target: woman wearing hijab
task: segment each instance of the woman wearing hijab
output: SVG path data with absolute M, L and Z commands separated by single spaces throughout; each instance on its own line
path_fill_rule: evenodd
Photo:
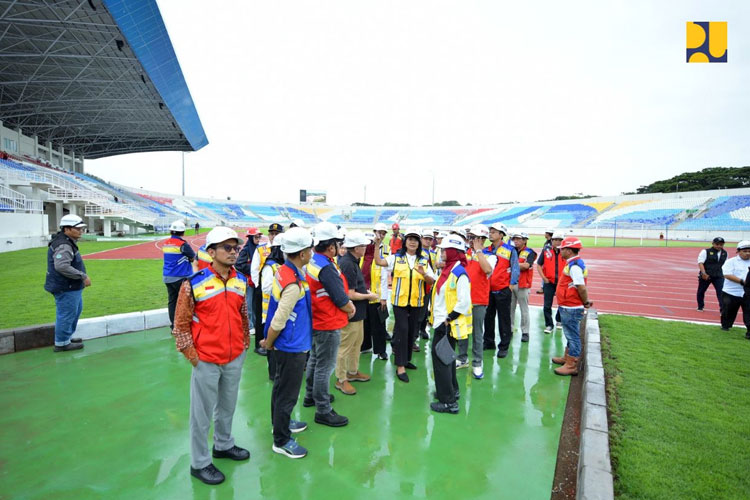
M 438 400 L 430 405 L 432 411 L 455 414 L 459 411 L 458 403 L 459 391 L 456 375 L 456 365 L 453 358 L 446 361 L 439 354 L 439 345 L 446 337 L 451 350 L 455 350 L 456 342 L 467 338 L 472 332 L 472 305 L 470 280 L 465 268 L 467 264 L 465 254 L 466 242 L 460 234 L 452 233 L 443 239 L 441 246 L 444 252 L 445 265 L 433 290 L 431 321 L 435 329 L 432 345 L 432 359 L 436 389 L 435 396 Z
M 434 283 L 435 276 L 429 264 L 428 259 L 422 250 L 420 232 L 418 228 L 410 228 L 406 231 L 403 247 L 395 254 L 389 255 L 386 260 L 388 269 L 392 274 L 392 281 L 391 302 L 393 306 L 395 322 L 393 338 L 391 345 L 394 352 L 397 369 L 397 378 L 403 382 L 410 382 L 405 370 L 418 368 L 411 362 L 412 354 L 411 348 L 415 341 L 422 313 L 422 308 L 425 304 L 426 285 Z

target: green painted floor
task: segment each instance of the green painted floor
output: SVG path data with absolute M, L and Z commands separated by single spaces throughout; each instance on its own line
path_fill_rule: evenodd
M 351 419 L 347 427 L 336 429 L 313 424 L 313 408 L 296 407 L 294 418 L 310 422 L 310 427 L 297 438 L 310 452 L 306 458 L 295 461 L 271 452 L 270 389 L 264 358 L 251 354 L 245 366 L 233 428 L 237 443 L 252 452 L 249 462 L 215 461 L 228 481 L 213 488 L 189 477 L 188 398 L 190 368 L 178 352 L 166 328 L 88 341 L 84 350 L 73 353 L 54 353 L 50 347 L 0 357 L 0 498 L 73 499 L 100 498 L 303 498 L 466 498 L 549 499 L 553 477 L 557 447 L 569 381 L 553 374 L 549 356 L 563 351 L 562 331 L 544 336 L 541 310 L 532 308 L 531 342 L 521 345 L 520 335 L 515 335 L 509 357 L 500 361 L 485 351 L 485 379 L 474 380 L 469 369 L 458 370 L 462 396 L 460 415 L 434 414 L 428 408 L 433 388 L 431 362 L 424 349 L 414 357 L 419 370 L 410 372 L 411 383 L 405 385 L 395 378 L 392 361 L 383 362 L 363 354 L 361 371 L 372 374 L 373 381 L 357 384 L 358 395 L 346 397 L 336 390 L 335 410 Z

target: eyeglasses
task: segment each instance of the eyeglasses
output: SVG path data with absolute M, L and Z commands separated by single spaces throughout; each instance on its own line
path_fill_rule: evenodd
M 225 244 L 220 246 L 228 253 L 231 253 L 232 251 L 237 252 L 241 251 L 241 246 L 239 245 L 235 245 Z

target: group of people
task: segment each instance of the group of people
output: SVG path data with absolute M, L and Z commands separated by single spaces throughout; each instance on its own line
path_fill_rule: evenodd
M 729 331 L 734 324 L 738 311 L 742 308 L 743 322 L 746 329 L 745 338 L 750 340 L 750 240 L 739 241 L 736 248 L 738 254 L 728 259 L 728 252 L 724 249 L 725 241 L 722 237 L 715 237 L 712 242 L 712 246 L 700 251 L 697 261 L 699 269 L 697 296 L 697 311 L 704 311 L 705 303 L 705 294 L 709 286 L 713 286 L 717 297 L 720 313 L 722 330 Z
M 207 484 L 217 484 L 225 479 L 211 458 L 247 459 L 250 452 L 236 445 L 230 433 L 240 376 L 254 323 L 257 353 L 267 356 L 269 377 L 273 382 L 271 397 L 272 451 L 297 459 L 308 454 L 293 435 L 306 429 L 308 424 L 290 418 L 305 379 L 304 407 L 315 407 L 314 422 L 333 427 L 347 426 L 349 419 L 333 410 L 334 395 L 330 393 L 330 377 L 335 376 L 334 387 L 346 396 L 357 394 L 356 384 L 371 380 L 359 368 L 360 353 L 371 351 L 379 359 L 388 360 L 386 323 L 390 301 L 395 319 L 391 343 L 397 380 L 409 383 L 408 371 L 419 368 L 411 360 L 425 322 L 433 326 L 431 353 L 435 384 L 433 412 L 459 413 L 456 370 L 468 366 L 471 340 L 473 377 L 481 380 L 483 349 L 497 347 L 497 357 L 506 358 L 511 340 L 514 309 L 520 308 L 522 342 L 529 341 L 528 299 L 535 270 L 543 278 L 545 293 L 556 295 L 568 346 L 563 356 L 551 360 L 561 366 L 554 371 L 561 375 L 575 375 L 581 350 L 579 323 L 589 302 L 586 291 L 587 268 L 578 255 L 582 245 L 578 239 L 549 233 L 548 242 L 539 256 L 527 246 L 528 234 L 510 231 L 501 223 L 445 231 L 409 228 L 402 232 L 395 223 L 390 244 L 386 245 L 387 226 L 376 223 L 372 232 L 348 231 L 324 221 L 309 230 L 299 226 L 286 229 L 275 223 L 268 228 L 268 242 L 263 242 L 257 228 L 249 228 L 244 246 L 234 229 L 220 226 L 209 231 L 203 248 L 208 264 L 198 269 L 197 256 L 190 256 L 178 221 L 164 246 L 164 277 L 172 300 L 177 266 L 186 266 L 170 316 L 177 349 L 193 364 L 190 394 L 191 474 Z M 207 442 L 212 418 L 214 423 L 214 448 L 209 452 Z M 495 347 L 495 318 L 499 327 L 499 342 Z

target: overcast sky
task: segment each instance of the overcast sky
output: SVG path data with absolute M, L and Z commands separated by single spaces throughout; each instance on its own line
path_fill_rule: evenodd
M 299 188 L 328 191 L 328 204 L 348 204 L 365 198 L 368 203 L 400 201 L 418 205 L 431 203 L 433 175 L 436 201 L 452 199 L 477 204 L 544 199 L 571 193 L 615 195 L 676 174 L 716 166 L 750 166 L 750 2 L 710 0 L 475 1 L 404 0 L 244 1 L 161 0 L 157 1 L 210 143 L 204 149 L 186 155 L 186 195 L 259 201 L 296 202 Z M 146 189 L 179 194 L 181 153 L 130 154 L 86 162 L 86 170 L 109 180 Z M 686 21 L 728 21 L 728 64 L 686 64 Z

